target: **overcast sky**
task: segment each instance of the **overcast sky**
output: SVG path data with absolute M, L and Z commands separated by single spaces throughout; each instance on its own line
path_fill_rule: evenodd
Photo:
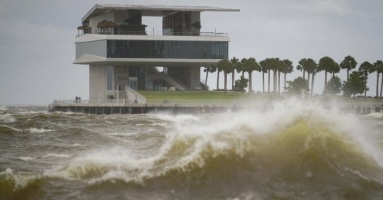
M 187 0 L 115 1 L 91 0 L 33 0 L 29 1 L 21 0 L 0 0 L 0 104 L 47 104 L 56 99 L 72 99 L 76 96 L 81 96 L 83 100 L 88 98 L 89 77 L 87 65 L 74 65 L 75 55 L 75 36 L 82 17 L 97 3 L 152 5 L 192 5 L 226 7 L 240 9 L 240 12 L 202 12 L 202 31 L 215 31 L 228 33 L 231 40 L 229 47 L 229 57 L 245 58 L 253 57 L 258 61 L 268 58 L 275 57 L 282 59 L 290 59 L 296 67 L 300 58 L 312 58 L 318 62 L 321 57 L 329 56 L 339 63 L 346 55 L 351 55 L 358 61 L 358 67 L 363 61 L 375 62 L 383 59 L 383 0 L 245 0 L 241 1 L 225 0 L 193 1 Z M 317 74 L 315 84 L 314 93 L 322 94 L 324 82 L 324 72 Z M 253 90 L 262 91 L 261 73 L 254 73 L 253 78 Z M 160 31 L 160 20 L 145 19 L 149 30 Z M 375 95 L 376 73 L 369 76 L 369 95 Z M 216 74 L 209 74 L 209 84 L 212 89 L 216 87 Z M 290 81 L 303 74 L 297 71 L 287 77 Z M 346 71 L 340 73 L 340 78 L 345 80 Z M 201 74 L 201 79 L 205 79 L 205 74 Z

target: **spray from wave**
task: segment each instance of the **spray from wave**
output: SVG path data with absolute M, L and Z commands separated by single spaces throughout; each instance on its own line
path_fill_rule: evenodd
M 98 149 L 84 154 L 72 159 L 69 164 L 46 172 L 44 176 L 85 181 L 92 187 L 105 186 L 119 182 L 146 192 L 155 191 L 167 191 L 190 198 L 200 198 L 204 196 L 214 198 L 232 198 L 267 199 L 271 198 L 304 199 L 321 199 L 325 198 L 344 199 L 356 198 L 366 199 L 383 197 L 382 156 L 365 133 L 370 130 L 361 123 L 357 117 L 343 113 L 335 108 L 324 108 L 321 104 L 313 102 L 302 102 L 296 99 L 291 99 L 274 103 L 270 111 L 255 113 L 236 113 L 211 115 L 170 117 L 166 115 L 157 115 L 161 119 L 173 124 L 172 129 L 168 129 L 162 146 L 155 155 L 144 157 L 137 156 L 131 149 L 123 146 Z

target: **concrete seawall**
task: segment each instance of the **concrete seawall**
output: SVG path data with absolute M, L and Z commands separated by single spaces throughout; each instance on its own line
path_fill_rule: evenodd
M 270 109 L 269 107 L 261 106 L 248 106 L 226 105 L 179 105 L 175 104 L 169 105 L 165 104 L 165 105 L 160 104 L 158 105 L 136 104 L 114 105 L 116 104 L 104 105 L 80 104 L 73 104 L 69 105 L 50 105 L 49 111 L 54 112 L 71 112 L 75 113 L 98 114 L 137 114 L 156 113 L 185 114 L 193 114 L 216 113 L 239 112 L 251 112 L 262 111 Z M 366 106 L 362 107 L 343 107 L 339 109 L 347 113 L 351 113 L 364 115 L 372 113 L 380 113 L 383 108 L 379 107 L 373 107 Z

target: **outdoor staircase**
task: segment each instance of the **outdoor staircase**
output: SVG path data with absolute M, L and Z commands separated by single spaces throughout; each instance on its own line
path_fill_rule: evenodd
M 125 91 L 126 93 L 127 99 L 129 102 L 142 103 L 144 104 L 148 102 L 147 101 L 146 98 L 139 93 L 135 90 L 126 85 L 125 87 Z M 136 101 L 138 102 L 135 102 Z
M 202 82 L 200 82 L 201 88 L 204 90 L 209 90 L 209 86 Z
M 158 72 L 160 73 L 147 74 L 146 77 L 146 81 L 163 80 L 167 82 L 169 84 L 175 87 L 176 89 L 184 91 L 187 87 L 183 84 L 181 83 L 176 81 L 169 76 L 163 72 Z

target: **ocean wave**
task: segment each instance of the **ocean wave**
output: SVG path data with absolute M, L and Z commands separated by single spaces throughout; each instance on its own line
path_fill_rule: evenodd
M 58 154 L 52 153 L 50 154 L 49 154 L 42 156 L 43 158 L 52 157 L 67 158 L 71 156 L 67 154 Z
M 56 131 L 51 129 L 37 128 L 31 128 L 26 130 L 30 131 L 30 133 L 42 133 Z
M 0 114 L 0 122 L 7 123 L 12 123 L 16 122 L 16 121 L 15 117 L 11 114 L 9 113 L 5 113 L 7 114 Z
M 383 118 L 383 113 L 371 113 L 365 116 L 367 117 L 381 119 Z
M 0 133 L 18 133 L 22 132 L 22 130 L 9 126 L 5 125 L 0 125 Z
M 36 158 L 28 157 L 19 157 L 18 159 L 25 161 L 31 161 L 35 159 Z
M 198 116 L 186 114 L 175 115 L 159 114 L 150 114 L 156 118 L 163 120 L 169 121 L 177 123 L 187 123 L 196 122 L 200 120 L 200 118 Z
M 5 197 L 12 197 L 18 190 L 26 188 L 32 181 L 34 181 L 40 177 L 32 175 L 25 173 L 21 173 L 15 174 L 11 168 L 8 168 L 4 171 L 0 172 L 0 182 L 1 194 Z
M 222 179 L 226 179 L 247 187 L 253 183 L 260 192 L 263 187 L 274 187 L 273 184 L 283 182 L 290 184 L 296 184 L 307 181 L 313 184 L 333 184 L 350 189 L 349 182 L 357 180 L 358 187 L 365 189 L 369 187 L 368 183 L 375 184 L 382 190 L 382 168 L 378 161 L 380 157 L 362 133 L 366 131 L 366 127 L 362 127 L 357 117 L 341 113 L 335 109 L 327 109 L 318 104 L 304 104 L 291 101 L 287 101 L 280 103 L 275 103 L 272 110 L 262 113 L 256 113 L 217 115 L 211 118 L 202 116 L 188 125 L 177 126 L 167 133 L 165 143 L 155 156 L 144 158 L 137 158 L 128 149 L 121 147 L 109 149 L 100 149 L 72 159 L 69 164 L 47 175 L 71 179 L 87 180 L 92 185 L 117 180 L 121 180 L 128 183 L 149 184 L 154 184 L 159 181 L 165 186 L 167 182 L 170 187 L 183 181 L 191 181 L 191 185 L 200 182 L 222 185 Z M 299 185 L 300 189 L 311 190 L 303 185 Z
M 7 111 L 8 109 L 8 107 L 3 105 L 0 105 L 0 111 Z

